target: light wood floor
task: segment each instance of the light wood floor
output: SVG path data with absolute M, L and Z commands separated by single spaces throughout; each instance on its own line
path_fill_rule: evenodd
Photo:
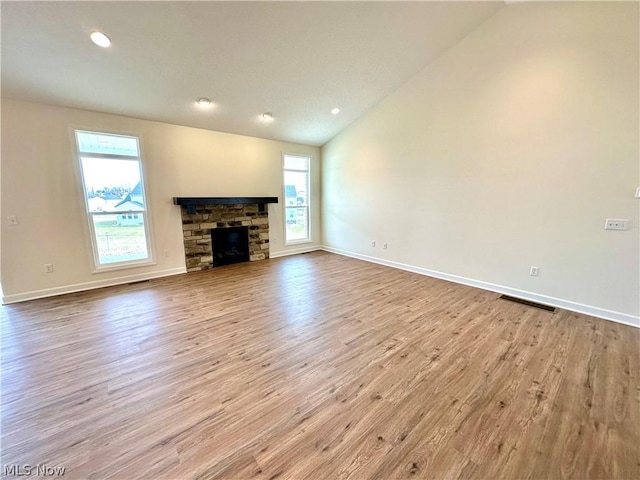
M 322 252 L 224 267 L 208 271 L 2 307 L 2 464 L 65 466 L 65 478 L 172 479 L 252 478 L 259 479 L 317 479 L 474 478 L 481 479 L 640 478 L 639 329 L 565 311 L 551 313 L 498 299 L 496 294 Z

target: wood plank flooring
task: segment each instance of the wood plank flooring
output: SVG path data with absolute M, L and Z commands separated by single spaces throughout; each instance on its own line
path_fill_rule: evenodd
M 327 253 L 315 253 L 229 266 L 207 271 L 1 307 L 2 373 L 2 469 L 8 478 L 19 476 L 15 466 L 65 467 L 65 478 L 114 479 L 452 479 L 640 479 L 640 330 L 562 310 L 552 313 L 498 299 L 500 295 Z

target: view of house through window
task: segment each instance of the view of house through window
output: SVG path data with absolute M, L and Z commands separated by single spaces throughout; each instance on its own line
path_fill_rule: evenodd
M 82 131 L 77 130 L 75 134 L 82 175 L 85 198 L 91 233 L 96 268 L 144 262 L 151 259 L 151 253 L 139 145 L 137 137 Z
M 301 242 L 310 241 L 309 196 L 309 176 L 310 158 L 305 156 L 284 155 L 284 176 L 285 240 L 286 244 Z

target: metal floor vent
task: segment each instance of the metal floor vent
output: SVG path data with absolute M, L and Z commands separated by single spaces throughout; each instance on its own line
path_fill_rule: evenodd
M 526 300 L 506 295 L 502 295 L 498 298 L 502 299 L 522 304 L 533 307 L 551 312 L 555 312 L 556 308 L 546 305 Z

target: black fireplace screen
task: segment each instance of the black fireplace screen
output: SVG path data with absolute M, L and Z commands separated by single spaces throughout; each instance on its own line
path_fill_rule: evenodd
M 214 267 L 249 261 L 250 257 L 249 250 L 249 243 L 248 226 L 240 227 L 218 228 L 211 230 L 212 241 L 213 263 Z

